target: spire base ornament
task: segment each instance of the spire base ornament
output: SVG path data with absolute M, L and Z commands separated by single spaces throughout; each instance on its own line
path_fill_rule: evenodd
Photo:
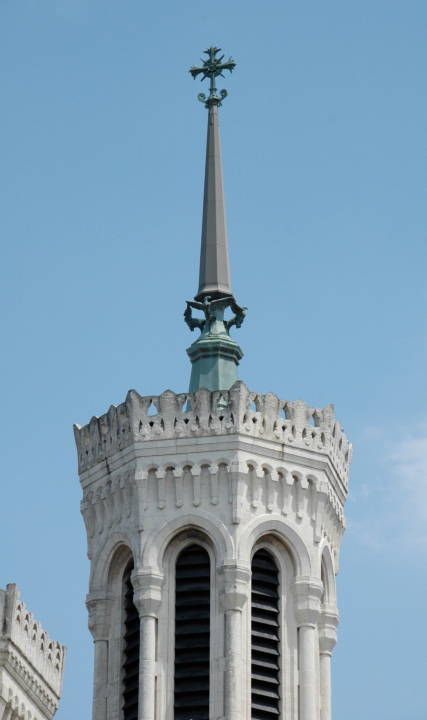
M 201 337 L 187 349 L 192 365 L 189 392 L 193 393 L 202 388 L 212 391 L 229 390 L 238 379 L 237 368 L 240 360 L 243 356 L 243 352 L 239 345 L 229 337 L 205 338 Z
M 246 308 L 238 306 L 233 297 L 223 297 L 216 300 L 207 295 L 201 302 L 193 301 L 187 301 L 187 307 L 184 314 L 185 321 L 192 331 L 197 328 L 201 330 L 201 336 L 187 349 L 192 365 L 189 393 L 192 393 L 203 387 L 211 391 L 220 390 L 228 390 L 237 380 L 237 367 L 243 355 L 242 349 L 229 335 L 229 331 L 232 326 L 240 327 L 244 320 L 246 313 Z M 192 308 L 204 312 L 204 319 L 192 317 Z M 224 313 L 229 307 L 234 314 L 230 320 L 224 319 Z

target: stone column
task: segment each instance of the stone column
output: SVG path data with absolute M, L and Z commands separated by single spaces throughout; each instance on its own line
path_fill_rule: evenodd
M 224 698 L 225 720 L 239 720 L 246 716 L 244 712 L 245 702 L 242 679 L 246 671 L 246 663 L 242 663 L 242 611 L 249 597 L 250 579 L 250 572 L 248 568 L 234 565 L 225 565 L 220 569 L 223 576 L 223 588 L 221 596 L 221 601 L 225 614 L 225 632 L 224 645 L 225 663 Z
M 140 622 L 140 656 L 139 679 L 139 697 L 138 720 L 155 720 L 156 701 L 155 695 L 156 661 L 156 650 L 157 634 L 156 629 L 158 612 L 161 602 L 161 590 L 163 582 L 163 575 L 143 570 L 133 570 L 131 578 L 134 591 L 134 603 L 139 612 Z
M 336 610 L 332 610 L 324 609 L 321 614 L 319 632 L 319 643 L 320 681 L 320 720 L 331 720 L 331 662 L 332 652 L 336 642 L 336 629 L 338 622 L 338 615 Z
M 89 614 L 88 625 L 94 641 L 94 673 L 93 696 L 93 705 L 92 716 L 93 720 L 107 720 L 108 673 L 109 628 L 110 613 L 111 607 L 111 598 L 103 591 L 88 593 L 86 600 L 86 605 Z
M 317 629 L 320 613 L 320 600 L 322 592 L 322 583 L 314 579 L 304 578 L 298 578 L 295 583 L 296 616 L 298 631 L 299 689 L 299 720 L 319 720 L 319 680 L 317 671 L 319 654 L 318 636 Z

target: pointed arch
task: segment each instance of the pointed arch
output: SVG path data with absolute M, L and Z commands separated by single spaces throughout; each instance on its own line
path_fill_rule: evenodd
M 308 549 L 300 536 L 292 527 L 282 520 L 275 519 L 268 516 L 258 516 L 248 523 L 240 539 L 237 550 L 237 557 L 239 562 L 246 566 L 250 566 L 250 558 L 252 549 L 256 542 L 264 535 L 274 535 L 277 539 L 281 541 L 288 551 L 293 564 L 296 576 L 311 576 L 312 560 Z
M 126 553 L 133 556 L 136 566 L 138 563 L 138 547 L 134 545 L 131 537 L 123 532 L 118 532 L 111 535 L 106 541 L 96 556 L 92 559 L 92 563 L 90 583 L 90 590 L 106 589 L 110 580 L 111 574 L 116 566 L 120 566 L 121 557 L 124 563 L 123 568 L 126 563 L 125 557 Z
M 212 544 L 216 558 L 233 559 L 235 554 L 234 544 L 231 536 L 225 525 L 217 518 L 215 525 L 210 516 L 200 511 L 197 515 L 187 514 L 176 517 L 158 530 L 154 531 L 147 537 L 142 556 L 142 565 L 161 572 L 163 566 L 166 549 L 176 536 L 187 530 L 199 531 L 208 537 Z

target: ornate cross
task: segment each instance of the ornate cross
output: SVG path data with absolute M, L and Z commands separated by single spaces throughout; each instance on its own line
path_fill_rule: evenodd
M 210 90 L 208 99 L 204 93 L 199 93 L 198 98 L 208 109 L 210 105 L 215 105 L 220 106 L 223 99 L 228 95 L 225 89 L 221 90 L 218 97 L 215 85 L 215 79 L 218 75 L 224 77 L 223 71 L 228 69 L 231 73 L 237 64 L 230 57 L 227 62 L 223 62 L 225 56 L 217 57 L 217 55 L 221 50 L 220 48 L 210 47 L 203 53 L 209 56 L 206 60 L 202 60 L 203 65 L 200 67 L 192 66 L 189 71 L 194 79 L 200 74 L 202 75 L 201 79 L 202 81 L 206 78 L 210 78 Z

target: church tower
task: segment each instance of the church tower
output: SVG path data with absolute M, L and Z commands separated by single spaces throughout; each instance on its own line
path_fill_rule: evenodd
M 251 390 L 236 375 L 242 351 L 229 332 L 242 324 L 247 310 L 235 300 L 231 287 L 223 191 L 218 114 L 227 91 L 218 92 L 214 81 L 226 70 L 232 71 L 236 63 L 219 56 L 218 48 L 208 48 L 206 61 L 189 72 L 211 82 L 208 95 L 198 95 L 208 110 L 208 126 L 199 288 L 184 314 L 188 326 L 201 333 L 187 351 L 192 365 L 189 393 L 166 390 L 159 396 L 142 396 L 132 389 L 123 403 L 75 430 L 83 498 L 81 508 L 86 527 L 91 570 L 87 606 L 95 650 L 93 720 L 331 720 L 331 658 L 338 620 L 335 586 L 344 516 L 351 448 L 330 404 L 322 409 Z

